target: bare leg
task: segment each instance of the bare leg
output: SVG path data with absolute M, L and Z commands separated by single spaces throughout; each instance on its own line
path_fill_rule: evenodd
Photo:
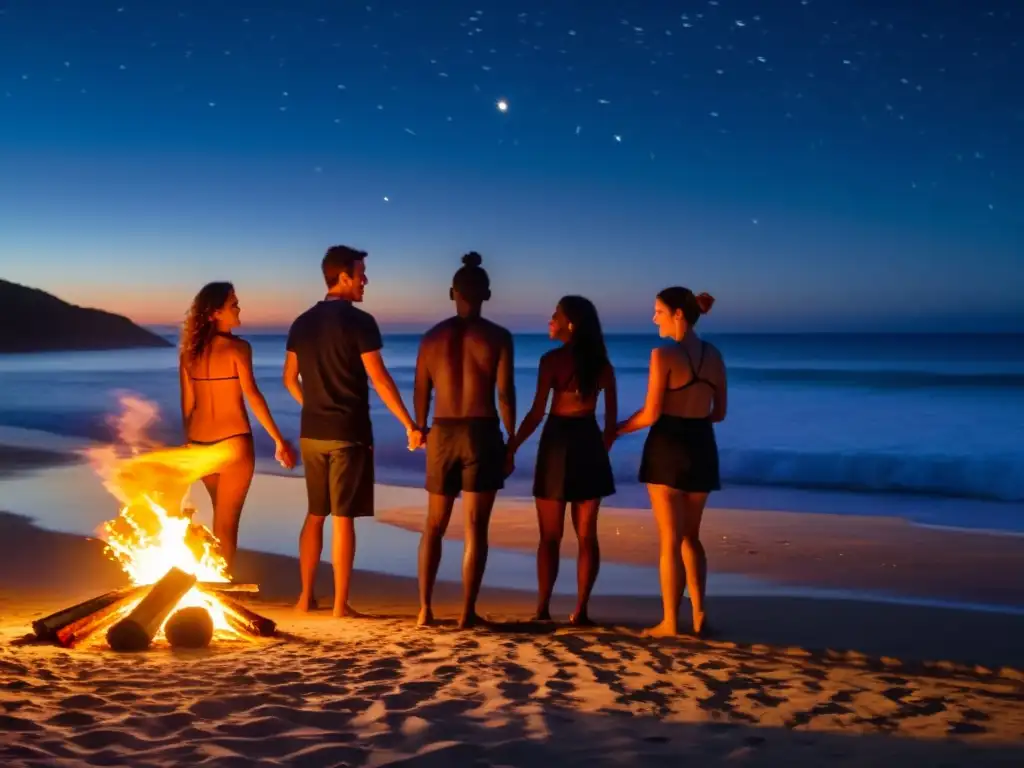
M 463 569 L 464 603 L 459 623 L 460 628 L 471 627 L 480 621 L 476 608 L 476 603 L 485 570 L 488 551 L 488 532 L 490 518 L 497 492 L 476 493 L 463 492 L 463 513 L 465 521 L 465 533 Z
M 450 519 L 455 498 L 436 494 L 430 494 L 428 504 L 428 518 L 424 528 L 419 547 L 419 586 L 420 608 L 417 624 L 421 626 L 432 624 L 434 620 L 432 612 L 432 595 L 442 554 L 443 541 Z
M 202 481 L 210 497 L 214 510 L 216 509 L 217 495 L 219 476 L 218 474 L 203 476 Z
M 321 558 L 323 542 L 323 530 L 326 517 L 307 514 L 300 534 L 299 546 L 300 573 L 302 585 L 302 590 L 298 601 L 296 605 L 296 609 L 304 612 L 316 607 L 313 596 L 316 573 Z
M 202 482 L 207 491 L 210 498 L 213 511 L 213 520 L 212 525 L 216 536 L 217 520 L 217 497 L 219 482 L 219 474 L 213 474 L 202 477 Z M 218 541 L 218 549 L 222 552 L 222 544 Z
M 236 552 L 240 517 L 251 483 L 254 472 L 254 458 L 250 450 L 238 460 L 223 468 L 220 473 L 215 485 L 216 491 L 211 496 L 213 500 L 213 531 L 219 542 L 221 554 L 226 561 L 228 575 L 232 572 Z
M 600 569 L 600 552 L 597 533 L 597 518 L 600 505 L 600 498 L 581 502 L 573 502 L 571 509 L 572 520 L 578 541 L 577 575 L 578 597 L 576 609 L 570 617 L 570 623 L 576 626 L 593 626 L 588 614 L 589 599 Z
M 356 533 L 353 518 L 337 515 L 333 517 L 332 546 L 332 557 L 335 591 L 333 613 L 334 617 L 360 618 L 361 614 L 353 609 L 349 602 L 350 586 L 356 548 Z
M 679 631 L 678 624 L 678 610 L 683 584 L 681 549 L 683 511 L 682 507 L 683 495 L 680 491 L 664 486 L 647 484 L 652 507 L 659 534 L 659 569 L 663 606 L 663 619 L 661 623 L 645 631 L 646 635 L 655 637 L 676 635 Z
M 535 502 L 537 511 L 539 528 L 539 540 L 537 554 L 538 602 L 535 620 L 551 621 L 550 602 L 559 570 L 560 558 L 560 547 L 564 531 L 565 501 L 536 498 Z
M 708 497 L 707 493 L 686 493 L 683 498 L 683 509 L 681 555 L 685 568 L 685 579 L 691 602 L 694 632 L 698 635 L 702 634 L 706 625 L 704 608 L 707 577 L 707 563 L 706 554 L 699 535 L 703 511 Z

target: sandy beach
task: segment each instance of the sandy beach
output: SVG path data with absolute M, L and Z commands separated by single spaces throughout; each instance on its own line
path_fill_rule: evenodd
M 637 630 L 659 617 L 655 597 L 596 596 L 592 610 L 602 627 L 585 631 L 528 622 L 534 594 L 485 586 L 480 606 L 493 624 L 463 633 L 454 629 L 460 586 L 449 581 L 438 586 L 439 628 L 416 629 L 414 580 L 360 570 L 352 601 L 371 618 L 335 621 L 325 612 L 297 616 L 289 607 L 297 588 L 297 564 L 289 557 L 242 550 L 236 578 L 262 586 L 254 607 L 279 622 L 280 635 L 272 640 L 189 653 L 158 649 L 136 656 L 101 650 L 67 650 L 23 641 L 33 619 L 125 582 L 96 539 L 41 529 L 21 515 L 0 514 L 0 718 L 5 734 L 0 753 L 4 765 L 301 765 L 518 766 L 547 761 L 563 765 L 675 765 L 690 757 L 708 765 L 1019 765 L 1024 758 L 1024 615 L 868 602 L 784 597 L 717 597 L 714 603 L 723 638 L 713 641 L 644 639 Z M 723 513 L 712 530 L 740 551 L 742 537 L 784 537 L 779 549 L 812 547 L 811 526 L 727 527 L 747 519 Z M 503 505 L 495 524 L 503 546 L 527 548 L 525 505 Z M 406 504 L 379 514 L 383 520 L 415 526 L 408 488 L 390 498 Z M 30 461 L 23 452 L 13 473 L 68 461 L 58 454 L 41 452 Z M 627 559 L 642 548 L 638 537 L 631 548 L 608 544 L 606 556 Z M 330 569 L 320 572 L 321 594 L 329 595 Z M 520 521 L 522 540 L 514 538 L 504 520 Z M 560 595 L 554 606 L 564 616 L 572 600 Z M 757 562 L 755 555 L 735 555 L 740 562 Z M 881 538 L 899 541 L 895 526 Z M 772 570 L 786 572 L 774 554 Z

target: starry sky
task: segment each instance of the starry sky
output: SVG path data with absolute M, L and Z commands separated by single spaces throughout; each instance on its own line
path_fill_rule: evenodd
M 284 324 L 323 293 L 318 262 L 328 244 L 345 243 L 369 250 L 367 306 L 388 329 L 415 329 L 450 312 L 446 288 L 463 252 L 479 250 L 495 284 L 489 313 L 518 329 L 543 331 L 552 305 L 563 293 L 581 293 L 595 300 L 609 329 L 649 329 L 653 293 L 672 283 L 715 294 L 715 330 L 1024 330 L 1024 88 L 1024 9 L 1015 0 L 552 0 L 287 0 L 88 0 L 0 0 L 0 276 L 150 323 L 177 322 L 203 282 L 232 279 L 249 325 Z

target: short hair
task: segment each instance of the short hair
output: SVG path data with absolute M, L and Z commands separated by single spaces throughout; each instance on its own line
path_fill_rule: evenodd
M 482 256 L 473 250 L 462 257 L 463 266 L 453 275 L 452 288 L 461 295 L 464 299 L 473 304 L 478 304 L 490 299 L 490 283 L 488 273 L 481 267 L 482 261 Z
M 356 262 L 365 260 L 367 252 L 343 245 L 335 245 L 328 248 L 322 261 L 322 271 L 327 288 L 335 287 L 342 273 L 352 278 Z

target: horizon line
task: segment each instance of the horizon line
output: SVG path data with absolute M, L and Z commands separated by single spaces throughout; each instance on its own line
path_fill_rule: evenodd
M 738 330 L 701 332 L 707 336 L 994 336 L 1024 336 L 1024 329 L 982 330 L 909 330 L 887 329 L 859 330 L 824 329 L 820 330 Z M 238 335 L 286 335 L 290 324 L 276 325 L 272 324 L 247 324 Z M 179 332 L 181 325 L 169 323 L 138 323 L 141 327 L 162 335 Z M 605 329 L 604 336 L 655 336 L 654 330 Z M 417 330 L 390 328 L 385 321 L 380 324 L 382 333 L 395 336 L 421 336 L 427 329 Z M 510 329 L 516 336 L 533 336 L 547 338 L 547 333 L 542 331 L 523 331 Z

